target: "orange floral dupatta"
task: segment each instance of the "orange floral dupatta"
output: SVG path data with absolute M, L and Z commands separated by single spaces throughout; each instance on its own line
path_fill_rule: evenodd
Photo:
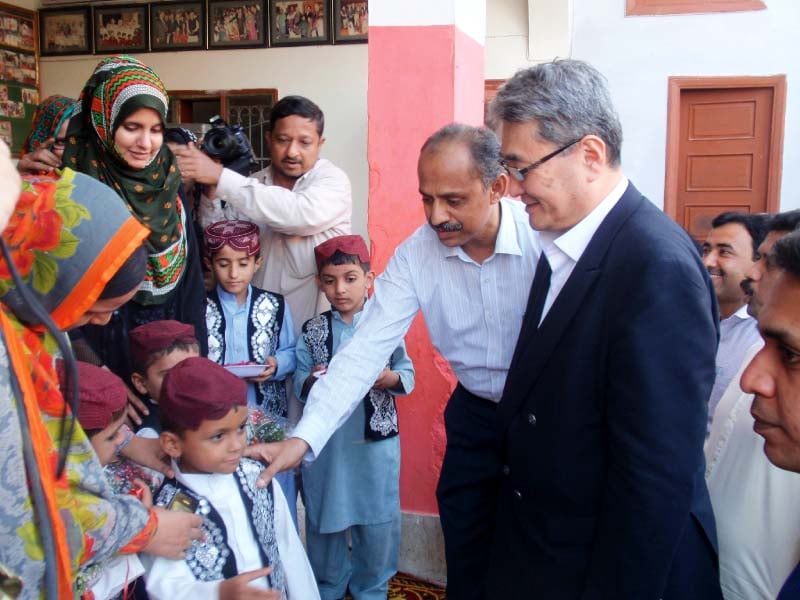
M 6 462 L 0 464 L 0 478 L 14 481 L 0 490 L 0 502 L 6 510 L 0 516 L 0 530 L 8 534 L 0 548 L 0 562 L 3 568 L 23 582 L 22 598 L 36 598 L 43 588 L 45 569 L 57 568 L 59 598 L 74 597 L 74 577 L 79 566 L 102 560 L 127 546 L 139 550 L 150 540 L 155 528 L 155 517 L 132 497 L 115 497 L 84 433 L 77 424 L 70 440 L 65 474 L 56 479 L 59 440 L 65 419 L 68 419 L 54 366 L 57 350 L 56 339 L 37 322 L 36 316 L 15 287 L 4 259 L 0 259 L 0 330 L 5 344 L 0 344 L 0 395 L 7 384 L 11 396 L 0 404 L 0 440 Z M 66 169 L 58 176 L 45 176 L 24 180 L 22 194 L 2 237 L 27 288 L 63 331 L 70 328 L 96 301 L 110 279 L 149 233 L 139 223 L 112 189 L 87 176 Z M 55 557 L 46 555 L 41 522 L 35 515 L 43 510 L 49 515 L 55 540 Z M 45 507 L 35 504 L 25 478 L 36 478 L 35 469 L 42 483 Z M 24 436 L 31 441 L 33 459 L 23 457 Z

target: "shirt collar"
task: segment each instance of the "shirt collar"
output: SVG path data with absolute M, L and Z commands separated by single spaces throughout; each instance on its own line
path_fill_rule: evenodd
M 516 224 L 513 213 L 508 203 L 516 201 L 508 198 L 501 198 L 499 203 L 500 217 L 500 223 L 498 229 L 493 256 L 497 254 L 504 254 L 522 256 L 522 251 L 518 237 Z M 445 253 L 446 257 L 456 256 L 467 262 L 474 262 L 459 245 L 458 247 L 446 248 Z
M 728 318 L 731 319 L 735 317 L 738 319 L 745 320 L 751 318 L 747 310 L 749 304 L 745 303 L 736 311 Z
M 249 306 L 250 304 L 252 292 L 252 285 L 248 285 L 248 290 L 246 299 L 243 305 L 238 305 L 235 295 L 224 290 L 221 285 L 217 284 L 217 291 L 220 302 L 229 308 L 229 310 L 240 310 Z
M 553 244 L 573 261 L 577 263 L 604 219 L 619 201 L 627 188 L 629 180 L 623 175 L 620 180 L 610 192 L 594 209 L 575 225 L 563 233 L 551 232 L 546 231 L 541 233 L 543 244 L 547 247 Z

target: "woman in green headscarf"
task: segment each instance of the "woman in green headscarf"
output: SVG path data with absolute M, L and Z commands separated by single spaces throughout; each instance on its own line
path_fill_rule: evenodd
M 21 151 L 21 156 L 16 168 L 22 173 L 46 173 L 60 166 L 65 144 L 66 129 L 76 105 L 75 99 L 57 95 L 51 95 L 43 100 L 37 107 L 33 118 L 31 131 L 23 144 Z
M 123 378 L 129 378 L 131 369 L 127 348 L 127 330 L 153 320 L 172 319 L 192 324 L 201 343 L 206 341 L 204 301 L 205 297 L 198 248 L 188 215 L 178 195 L 181 182 L 173 154 L 163 142 L 168 99 L 164 85 L 151 69 L 133 57 L 121 55 L 108 58 L 99 63 L 83 90 L 68 129 L 64 165 L 90 175 L 112 187 L 123 198 L 139 221 L 151 230 L 145 244 L 149 254 L 145 280 L 133 301 L 125 305 L 106 328 L 86 327 L 84 333 L 102 362 Z

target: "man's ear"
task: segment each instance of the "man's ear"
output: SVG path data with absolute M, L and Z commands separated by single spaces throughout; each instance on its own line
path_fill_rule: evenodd
M 586 135 L 579 143 L 579 147 L 585 165 L 594 172 L 606 165 L 608 160 L 607 149 L 605 142 L 599 137 L 595 135 Z
M 159 439 L 161 447 L 166 454 L 172 458 L 177 460 L 182 455 L 182 443 L 180 438 L 175 432 L 163 431 L 160 435 Z
M 131 373 L 131 381 L 134 387 L 139 393 L 144 395 L 148 395 L 148 391 L 145 384 L 145 379 L 142 375 L 137 372 Z
M 503 172 L 494 180 L 490 186 L 490 203 L 493 204 L 498 203 L 500 199 L 506 195 L 509 182 L 509 176 L 507 173 Z
M 319 146 L 320 150 L 324 144 L 326 140 L 326 138 L 324 137 L 320 137 Z

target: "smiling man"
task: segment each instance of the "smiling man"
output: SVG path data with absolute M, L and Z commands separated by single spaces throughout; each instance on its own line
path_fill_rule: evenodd
M 755 395 L 750 411 L 755 421 L 754 431 L 764 438 L 764 451 L 768 459 L 779 468 L 800 473 L 800 309 L 800 234 L 795 232 L 776 242 L 774 250 L 775 261 L 781 272 L 777 275 L 774 284 L 764 298 L 764 304 L 758 315 L 758 325 L 765 342 L 763 349 L 757 354 L 742 375 L 741 384 L 744 391 Z M 800 597 L 800 564 L 788 578 L 777 600 L 790 600 Z
M 499 494 L 495 536 L 489 559 L 488 598 L 529 599 L 541 594 L 555 600 L 598 598 L 652 599 L 721 598 L 714 542 L 714 520 L 704 480 L 703 446 L 707 401 L 713 381 L 718 319 L 712 287 L 690 237 L 640 193 L 624 176 L 621 166 L 622 130 L 603 75 L 582 61 L 558 60 L 518 72 L 497 94 L 492 109 L 502 129 L 502 155 L 510 178 L 509 195 L 521 197 L 533 228 L 540 232 L 543 249 L 519 338 L 497 414 L 503 436 L 504 475 Z
M 741 285 L 748 271 L 752 269 L 759 257 L 758 249 L 766 233 L 767 216 L 741 213 L 725 212 L 712 219 L 712 227 L 702 247 L 703 262 L 709 273 L 717 297 L 720 314 L 720 339 L 716 357 L 716 375 L 709 401 L 708 431 L 710 432 L 715 409 L 728 385 L 741 364 L 745 352 L 760 339 L 755 320 L 749 316 L 747 309 L 748 296 Z
M 493 534 L 497 494 L 502 472 L 495 418 L 539 253 L 538 236 L 528 226 L 522 204 L 504 198 L 508 177 L 500 166 L 498 138 L 488 129 L 455 124 L 437 130 L 423 145 L 418 162 L 419 193 L 427 221 L 399 246 L 383 273 L 376 279 L 373 299 L 349 343 L 341 347 L 309 394 L 303 416 L 289 439 L 261 452 L 272 463 L 263 477 L 268 478 L 280 470 L 297 465 L 308 449 L 317 456 L 333 432 L 343 423 L 368 392 L 419 312 L 423 314 L 431 341 L 451 367 L 458 381 L 445 411 L 446 449 L 437 491 L 447 564 L 447 596 L 452 600 L 482 598 L 487 553 Z
M 208 187 L 200 206 L 200 222 L 204 227 L 221 220 L 251 220 L 260 226 L 263 264 L 254 281 L 258 287 L 283 294 L 295 320 L 295 335 L 306 320 L 329 308 L 327 301 L 315 283 L 316 267 L 313 248 L 330 238 L 351 233 L 352 198 L 350 182 L 345 172 L 320 155 L 324 142 L 324 114 L 315 103 L 303 96 L 286 96 L 276 103 L 270 114 L 269 131 L 266 135 L 272 165 L 247 178 L 213 161 L 193 145 L 179 147 L 175 152 L 182 175 Z

